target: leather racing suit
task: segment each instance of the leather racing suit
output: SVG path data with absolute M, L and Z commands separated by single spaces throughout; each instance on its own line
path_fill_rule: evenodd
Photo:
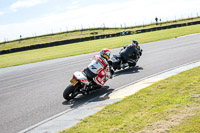
M 139 52 L 135 45 L 131 44 L 124 46 L 122 50 L 120 51 L 120 55 L 122 58 L 123 63 L 129 62 L 127 61 L 129 60 L 134 60 L 132 59 L 137 60 L 140 56 Z
M 104 86 L 105 82 L 109 79 L 112 78 L 112 73 L 111 75 L 109 64 L 106 59 L 98 55 L 97 55 L 93 57 L 91 63 L 86 67 L 88 68 L 84 69 L 84 73 L 88 76 L 89 80 L 93 80 L 95 83 L 101 86 Z

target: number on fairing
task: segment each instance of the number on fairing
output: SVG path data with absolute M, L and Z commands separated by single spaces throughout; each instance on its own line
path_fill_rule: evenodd
M 91 68 L 94 69 L 98 69 L 96 67 L 92 65 Z

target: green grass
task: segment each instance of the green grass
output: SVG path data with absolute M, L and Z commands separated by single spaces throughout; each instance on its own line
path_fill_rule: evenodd
M 200 125 L 199 127 L 200 123 L 200 113 L 199 113 L 195 115 L 179 124 L 180 125 L 176 126 L 173 128 L 172 129 L 170 132 L 171 133 L 183 133 L 183 131 L 187 133 L 199 133 L 200 131 Z
M 36 62 L 53 59 L 83 54 L 99 51 L 103 48 L 107 48 L 111 49 L 121 47 L 130 43 L 132 39 L 138 40 L 141 43 L 139 44 L 167 39 L 168 39 L 194 33 L 200 33 L 200 25 L 192 25 L 194 26 L 189 26 L 178 28 L 164 30 L 145 33 L 140 34 L 136 34 L 125 36 L 115 37 L 106 39 L 102 39 L 90 41 L 71 44 L 59 46 L 45 48 L 39 49 L 20 52 L 2 55 L 0 55 L 0 68 L 25 64 Z
M 18 40 L 4 43 L 0 43 L 0 51 L 5 50 L 27 46 L 38 44 L 41 44 L 53 42 L 57 41 L 66 40 L 78 38 L 82 38 L 92 36 L 94 36 L 89 33 L 94 32 L 98 32 L 100 34 L 109 34 L 119 32 L 123 30 L 121 29 L 117 29 L 113 30 L 113 29 L 104 30 L 100 29 L 96 29 L 96 30 L 89 31 L 91 30 L 83 31 L 77 31 L 71 32 L 59 33 L 46 35 L 42 36 L 34 37 L 22 40 Z
M 111 105 L 105 107 L 104 109 L 97 113 L 84 119 L 79 123 L 73 127 L 61 132 L 64 133 L 107 133 L 112 132 L 116 133 L 149 132 L 171 132 L 176 133 L 191 132 L 196 133 L 200 131 L 200 70 L 200 66 L 191 70 L 186 71 L 179 74 L 158 82 L 148 87 L 141 90 L 135 94 L 128 97 L 118 102 Z
M 15 48 L 27 46 L 38 44 L 40 44 L 52 42 L 64 40 L 67 40 L 77 38 L 81 38 L 86 37 L 93 36 L 93 35 L 89 33 L 95 32 L 99 32 L 98 33 L 97 35 L 110 34 L 125 31 L 131 31 L 135 32 L 136 30 L 144 28 L 148 28 L 157 27 L 157 25 L 153 24 L 148 24 L 150 25 L 145 25 L 135 26 L 123 28 L 107 28 L 105 29 L 101 28 L 91 29 L 87 29 L 72 31 L 64 32 L 51 34 L 39 36 L 16 40 L 7 42 L 4 42 L 0 43 L 0 51 Z M 197 18 L 192 18 L 180 20 L 174 21 L 165 22 L 161 23 L 163 25 L 161 26 L 167 25 L 174 24 L 191 22 L 200 20 L 200 17 L 195 17 Z M 160 26 L 159 24 L 158 26 Z

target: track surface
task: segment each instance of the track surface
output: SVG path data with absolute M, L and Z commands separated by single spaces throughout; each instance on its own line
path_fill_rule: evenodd
M 138 67 L 134 69 L 124 70 L 117 72 L 114 78 L 106 83 L 107 87 L 92 94 L 84 96 L 77 97 L 73 103 L 65 102 L 62 96 L 63 91 L 69 83 L 73 73 L 82 69 L 90 63 L 89 59 L 93 57 L 96 53 L 89 54 L 65 58 L 56 60 L 37 63 L 15 67 L 0 69 L 0 129 L 2 133 L 14 133 L 20 131 L 33 125 L 68 109 L 84 103 L 88 100 L 99 95 L 107 93 L 107 92 L 148 76 L 194 61 L 200 60 L 200 34 L 196 34 L 178 38 L 150 43 L 142 44 L 141 47 L 144 51 L 142 56 L 138 63 Z M 120 49 L 111 49 L 112 54 L 118 53 Z

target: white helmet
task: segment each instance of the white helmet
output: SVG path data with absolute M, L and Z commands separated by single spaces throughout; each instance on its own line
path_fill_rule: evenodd
M 100 55 L 104 58 L 106 58 L 108 60 L 110 57 L 111 51 L 109 49 L 105 48 L 100 51 Z

